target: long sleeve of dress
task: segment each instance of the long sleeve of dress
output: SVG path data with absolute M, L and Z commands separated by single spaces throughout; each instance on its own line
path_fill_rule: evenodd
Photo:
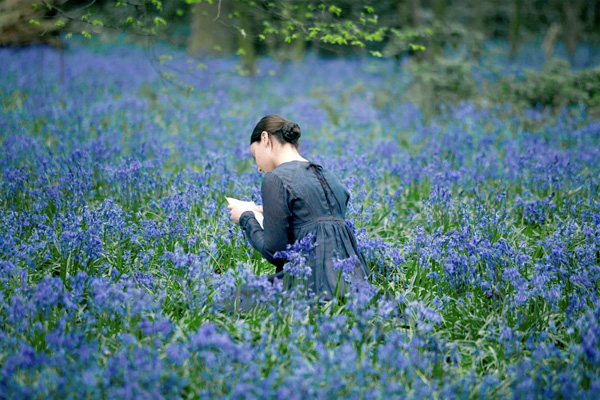
M 276 175 L 271 173 L 267 173 L 262 181 L 261 192 L 263 204 L 264 226 L 264 230 L 259 225 L 251 211 L 244 212 L 240 217 L 240 225 L 251 244 L 258 251 L 271 263 L 277 266 L 278 272 L 283 266 L 286 259 L 276 258 L 273 257 L 274 253 L 281 250 L 285 250 L 288 241 L 291 216 L 291 212 L 288 201 L 289 194 L 280 178 Z

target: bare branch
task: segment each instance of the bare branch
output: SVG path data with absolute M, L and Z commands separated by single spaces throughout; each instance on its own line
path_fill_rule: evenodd
M 220 14 L 221 6 L 221 0 L 219 0 L 218 6 L 218 10 L 217 15 L 213 21 L 215 21 L 219 18 Z
M 63 17 L 68 20 L 72 22 L 78 23 L 82 23 L 88 26 L 94 27 L 98 26 L 88 21 L 83 21 L 79 19 L 71 17 L 69 14 L 60 8 L 50 4 L 44 0 L 42 1 L 45 5 L 56 11 Z M 157 36 L 154 34 L 150 34 L 140 33 L 135 31 L 131 31 L 117 26 L 107 25 L 102 24 L 102 27 L 112 29 L 124 31 L 126 33 L 144 37 L 153 36 Z M 69 13 L 79 11 L 83 9 L 87 8 L 94 4 L 97 0 L 94 0 L 88 5 L 73 11 L 69 11 Z M 43 19 L 53 19 L 57 18 L 57 16 L 44 16 Z

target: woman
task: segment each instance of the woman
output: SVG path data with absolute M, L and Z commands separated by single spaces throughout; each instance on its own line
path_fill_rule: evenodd
M 309 258 L 311 274 L 308 278 L 309 288 L 327 300 L 332 299 L 340 282 L 339 275 L 341 271 L 334 269 L 334 260 L 353 259 L 350 268 L 345 267 L 345 278 L 366 279 L 368 275 L 367 265 L 359 250 L 352 230 L 345 222 L 346 208 L 350 195 L 338 179 L 328 170 L 303 158 L 297 151 L 301 131 L 298 125 L 278 115 L 267 115 L 258 122 L 250 138 L 250 149 L 260 172 L 265 174 L 261 189 L 263 206 L 255 209 L 264 214 L 263 229 L 257 221 L 252 209 L 229 205 L 232 221 L 239 224 L 250 242 L 268 261 L 276 266 L 276 274 L 269 277 L 272 282 L 274 278 L 283 278 L 285 259 L 273 257 L 277 251 L 285 250 L 286 246 L 310 234 L 316 235 L 315 258 Z

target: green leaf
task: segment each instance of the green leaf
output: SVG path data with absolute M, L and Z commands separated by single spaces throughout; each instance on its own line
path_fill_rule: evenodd
M 384 35 L 387 29 L 386 27 L 383 27 L 377 30 L 377 31 L 370 34 L 365 34 L 364 36 L 367 41 L 372 41 L 379 42 L 383 41 L 384 37 Z
M 38 5 L 35 3 L 33 3 L 32 2 L 31 7 L 33 10 L 37 10 L 38 9 Z
M 99 26 L 103 27 L 103 25 L 102 21 L 97 20 L 93 20 L 92 24 L 95 26 Z
M 36 25 L 40 25 L 40 24 L 37 20 L 33 19 L 30 19 L 29 22 L 29 24 Z
M 86 31 L 82 31 L 81 33 L 85 38 L 89 39 L 91 38 L 91 34 Z
M 342 9 L 336 6 L 332 5 L 330 7 L 329 5 L 328 11 L 335 14 L 339 17 L 341 14 Z
M 308 36 L 310 38 L 315 38 L 317 35 L 321 30 L 320 28 L 316 27 L 312 27 L 310 28 L 309 29 L 310 32 Z
M 339 44 L 347 44 L 347 41 L 342 35 L 338 34 L 327 34 L 320 38 L 324 43 Z
M 239 48 L 236 53 L 237 55 L 241 55 L 242 56 L 246 55 L 246 53 L 244 49 L 243 48 Z
M 409 45 L 412 50 L 418 51 L 422 51 L 426 50 L 425 46 L 413 44 L 414 43 L 410 43 Z
M 128 23 L 133 23 L 133 17 L 129 16 L 131 17 L 128 17 L 125 21 L 126 25 Z
M 65 26 L 65 22 L 61 20 L 60 20 L 56 22 L 55 25 L 55 26 L 61 28 L 59 27 L 63 27 Z
M 154 25 L 155 23 L 156 27 L 160 27 L 160 25 L 167 25 L 166 21 L 163 18 L 159 17 L 155 17 L 154 20 Z
M 177 9 L 176 12 L 177 16 L 181 16 L 180 17 L 184 15 L 184 11 L 180 9 Z
M 70 39 L 72 37 L 72 33 L 69 33 L 65 35 L 65 37 L 66 39 Z
M 371 54 L 376 57 L 382 57 L 384 56 L 380 53 L 382 52 L 376 51 L 370 51 Z
M 258 36 L 261 41 L 265 40 L 265 36 L 263 34 L 259 34 Z

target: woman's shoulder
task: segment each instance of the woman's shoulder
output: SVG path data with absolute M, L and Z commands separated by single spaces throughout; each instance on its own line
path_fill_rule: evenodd
M 287 186 L 287 184 L 289 173 L 286 168 L 282 168 L 280 166 L 275 169 L 266 173 L 263 178 L 262 184 L 268 186 L 276 185 Z
M 275 185 L 284 187 L 291 192 L 291 188 L 297 186 L 298 181 L 304 181 L 305 177 L 307 161 L 293 160 L 295 161 L 286 162 L 281 164 L 274 169 L 265 174 L 263 180 L 263 185 L 270 186 Z
M 299 160 L 295 160 L 287 162 L 281 164 L 271 171 L 265 174 L 265 179 L 268 174 L 272 174 L 280 178 L 285 180 L 286 178 L 295 177 L 306 168 L 307 162 Z

